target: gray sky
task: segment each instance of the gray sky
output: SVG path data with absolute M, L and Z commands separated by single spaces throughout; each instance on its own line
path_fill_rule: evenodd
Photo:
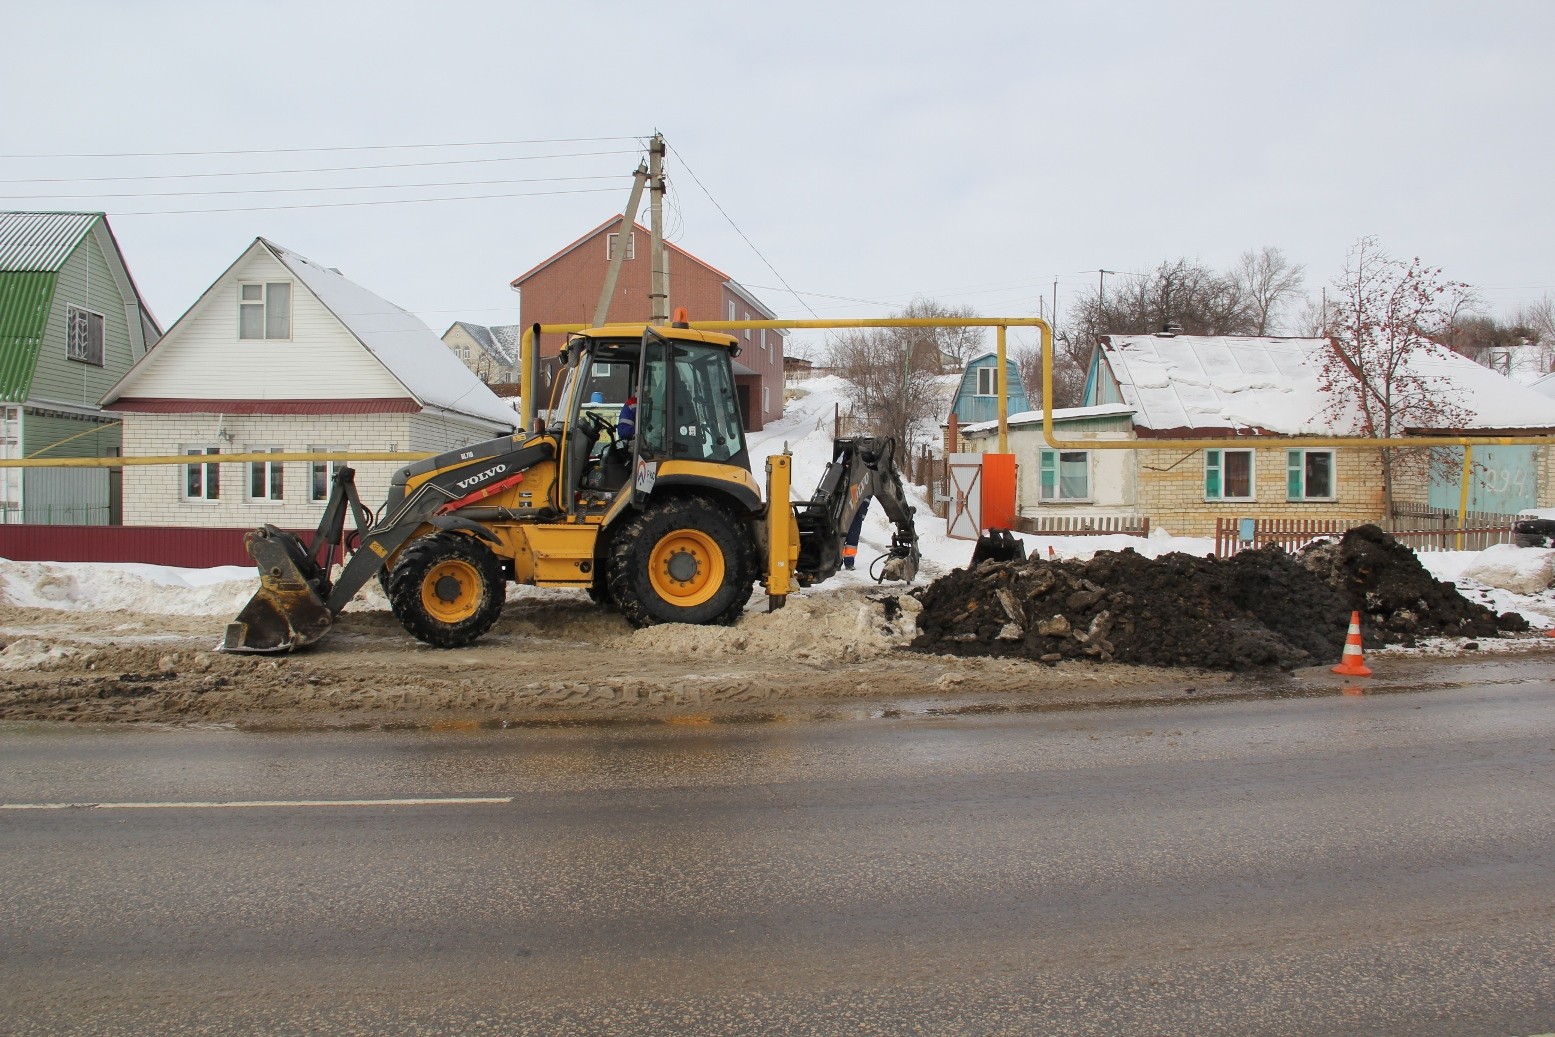
M 1551 202 L 1555 5 L 1547 2 L 1065 3 L 878 3 L 522 2 L 105 2 L 0 0 L 10 46 L 0 76 L 8 111 L 0 129 L 0 208 L 107 210 L 135 276 L 164 326 L 180 315 L 257 234 L 296 250 L 417 313 L 439 333 L 454 319 L 507 324 L 518 318 L 509 280 L 623 208 L 643 139 L 658 129 L 668 138 L 672 240 L 749 286 L 784 317 L 880 315 L 920 295 L 998 315 L 1033 315 L 1057 279 L 1061 321 L 1068 295 L 1096 283 L 1096 270 L 1141 271 L 1181 255 L 1224 269 L 1245 249 L 1274 244 L 1305 266 L 1312 296 L 1341 270 L 1348 245 L 1368 233 L 1398 257 L 1417 255 L 1476 287 L 1496 316 L 1555 292 Z M 331 206 L 327 203 L 453 195 L 507 195 L 465 201 Z M 328 186 L 358 189 L 254 194 L 166 194 Z M 529 181 L 383 191 L 362 185 Z M 309 207 L 164 215 L 130 213 L 284 205 Z M 113 176 L 163 178 L 48 184 L 15 180 Z M 189 173 L 308 170 L 290 175 L 187 178 Z M 497 141 L 507 146 L 308 151 Z M 137 157 L 33 158 L 84 153 L 135 153 Z M 336 166 L 394 166 L 353 172 L 314 172 Z

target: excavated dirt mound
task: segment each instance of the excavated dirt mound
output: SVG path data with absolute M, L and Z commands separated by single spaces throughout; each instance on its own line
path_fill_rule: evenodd
M 1511 613 L 1500 617 L 1458 594 L 1454 585 L 1433 579 L 1410 550 L 1373 525 L 1353 530 L 1339 543 L 1310 548 L 1298 559 L 1273 546 L 1240 553 L 1225 561 L 1173 553 L 1154 560 L 1130 551 L 1100 552 L 1089 561 L 988 562 L 974 569 L 957 570 L 917 593 L 923 604 L 914 649 L 968 656 L 1011 656 L 1050 662 L 1077 657 L 1159 666 L 1191 666 L 1229 670 L 1294 667 L 1337 661 L 1342 651 L 1352 609 L 1364 612 L 1365 641 L 1373 647 L 1434 635 L 1487 637 L 1528 628 L 1525 620 Z
M 1413 551 L 1373 524 L 1350 529 L 1339 541 L 1314 544 L 1298 556 L 1302 565 L 1344 593 L 1350 609 L 1362 611 L 1364 641 L 1371 647 L 1389 643 L 1413 644 L 1421 636 L 1495 637 L 1507 632 L 1527 632 L 1528 621 L 1515 613 L 1498 614 L 1463 597 L 1453 583 L 1437 580 L 1425 569 Z

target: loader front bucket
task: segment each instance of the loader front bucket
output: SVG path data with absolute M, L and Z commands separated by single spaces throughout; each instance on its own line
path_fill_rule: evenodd
M 260 588 L 227 629 L 220 651 L 238 653 L 268 653 L 289 651 L 317 641 L 331 628 L 334 618 L 317 590 L 324 578 L 296 536 L 268 525 L 245 535 L 245 547 L 259 569 Z

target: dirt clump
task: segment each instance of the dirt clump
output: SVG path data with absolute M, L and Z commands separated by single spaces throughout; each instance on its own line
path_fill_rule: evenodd
M 1338 657 L 1344 642 L 1348 613 L 1343 595 L 1276 547 L 1241 553 L 1226 561 L 1174 553 L 1152 560 L 1133 551 L 1100 552 L 1088 562 L 1035 559 L 1022 563 L 986 563 L 977 569 L 957 570 L 923 590 L 915 648 L 961 655 L 1015 656 L 1049 662 L 1078 658 L 1161 666 L 1192 666 L 1228 670 L 1295 667 Z
M 1361 611 L 1365 645 L 1412 644 L 1424 636 L 1493 637 L 1529 629 L 1526 620 L 1512 612 L 1500 616 L 1460 595 L 1453 584 L 1434 579 L 1412 551 L 1375 525 L 1350 530 L 1339 542 L 1316 545 L 1293 557 L 1276 546 L 1241 552 L 1225 560 L 1174 553 L 1152 560 L 1133 551 L 1099 552 L 1089 561 L 986 562 L 975 568 L 955 571 L 917 593 L 923 604 L 913 648 L 954 655 L 1015 657 L 1050 662 L 1079 658 L 1160 666 L 1190 666 L 1237 671 L 1275 667 L 1287 669 L 1339 659 L 1353 609 Z
M 1492 637 L 1528 631 L 1527 619 L 1515 613 L 1499 614 L 1462 596 L 1454 583 L 1438 580 L 1427 571 L 1413 551 L 1376 525 L 1363 525 L 1348 530 L 1337 542 L 1329 541 L 1310 546 L 1298 555 L 1300 564 L 1332 585 L 1344 595 L 1349 609 L 1361 611 L 1363 636 L 1366 645 L 1376 647 L 1386 644 L 1414 644 L 1418 638 L 1430 636 Z

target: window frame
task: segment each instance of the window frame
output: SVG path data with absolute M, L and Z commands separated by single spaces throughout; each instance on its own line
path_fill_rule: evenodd
M 237 338 L 244 342 L 273 341 L 294 341 L 294 322 L 295 282 L 287 280 L 266 281 L 240 280 L 237 286 L 238 309 L 237 318 Z M 285 286 L 287 296 L 285 316 L 286 326 L 284 335 L 271 335 L 271 288 Z M 258 308 L 260 320 L 258 335 L 245 334 L 244 311 L 251 307 Z M 243 289 L 254 287 L 260 288 L 260 296 L 257 300 L 245 299 Z
M 309 461 L 309 500 L 313 503 L 325 503 L 329 499 L 335 475 L 339 469 L 347 466 L 348 462 L 344 459 L 338 460 L 328 459 Z M 308 453 L 348 453 L 349 447 L 336 445 L 308 446 Z M 321 494 L 316 483 L 322 467 L 324 480 Z
M 1286 470 L 1287 476 L 1286 486 L 1287 500 L 1294 503 L 1329 503 L 1337 501 L 1337 451 L 1332 448 L 1289 448 L 1287 452 Z M 1328 495 L 1308 495 L 1307 490 L 1308 473 L 1307 460 L 1310 455 L 1327 455 L 1329 461 L 1328 468 L 1329 491 Z
M 606 257 L 607 262 L 613 261 L 615 245 L 621 233 L 617 232 L 607 232 Z M 629 231 L 624 261 L 635 261 L 635 231 Z
M 1201 485 L 1205 502 L 1244 503 L 1257 501 L 1257 457 L 1255 448 L 1206 448 L 1203 452 L 1203 471 Z M 1225 455 L 1231 453 L 1246 454 L 1248 458 L 1248 496 L 1226 495 L 1225 490 Z M 1217 477 L 1216 492 L 1211 493 L 1210 480 L 1212 470 Z
M 1039 451 L 1038 464 L 1038 505 L 1052 505 L 1086 503 L 1094 502 L 1092 471 L 1092 450 L 1062 450 L 1044 448 Z M 1085 473 L 1085 492 L 1083 496 L 1063 496 L 1062 461 L 1063 455 L 1077 454 L 1082 456 Z
M 84 306 L 66 304 L 66 359 L 98 367 L 105 367 L 106 330 L 105 316 Z M 85 351 L 79 351 L 75 348 L 78 337 L 77 325 L 84 318 Z M 91 355 L 95 346 L 95 358 Z
M 245 502 L 253 504 L 284 503 L 285 466 L 283 462 L 269 461 L 251 461 L 246 463 L 245 494 Z M 262 496 L 256 496 L 253 492 L 255 474 L 263 469 L 263 483 L 266 493 Z M 281 453 L 286 451 L 281 447 L 246 447 L 244 452 L 257 453 Z
M 974 396 L 980 398 L 992 398 L 997 397 L 998 388 L 997 369 L 990 365 L 974 368 Z M 988 390 L 984 391 L 983 385 L 985 371 L 989 383 Z
M 184 465 L 180 493 L 182 501 L 192 503 L 215 504 L 220 502 L 221 463 L 217 461 L 203 461 Z M 183 446 L 179 453 L 189 456 L 220 456 L 223 451 L 220 445 Z M 190 493 L 191 478 L 198 473 L 201 491 L 197 494 Z

